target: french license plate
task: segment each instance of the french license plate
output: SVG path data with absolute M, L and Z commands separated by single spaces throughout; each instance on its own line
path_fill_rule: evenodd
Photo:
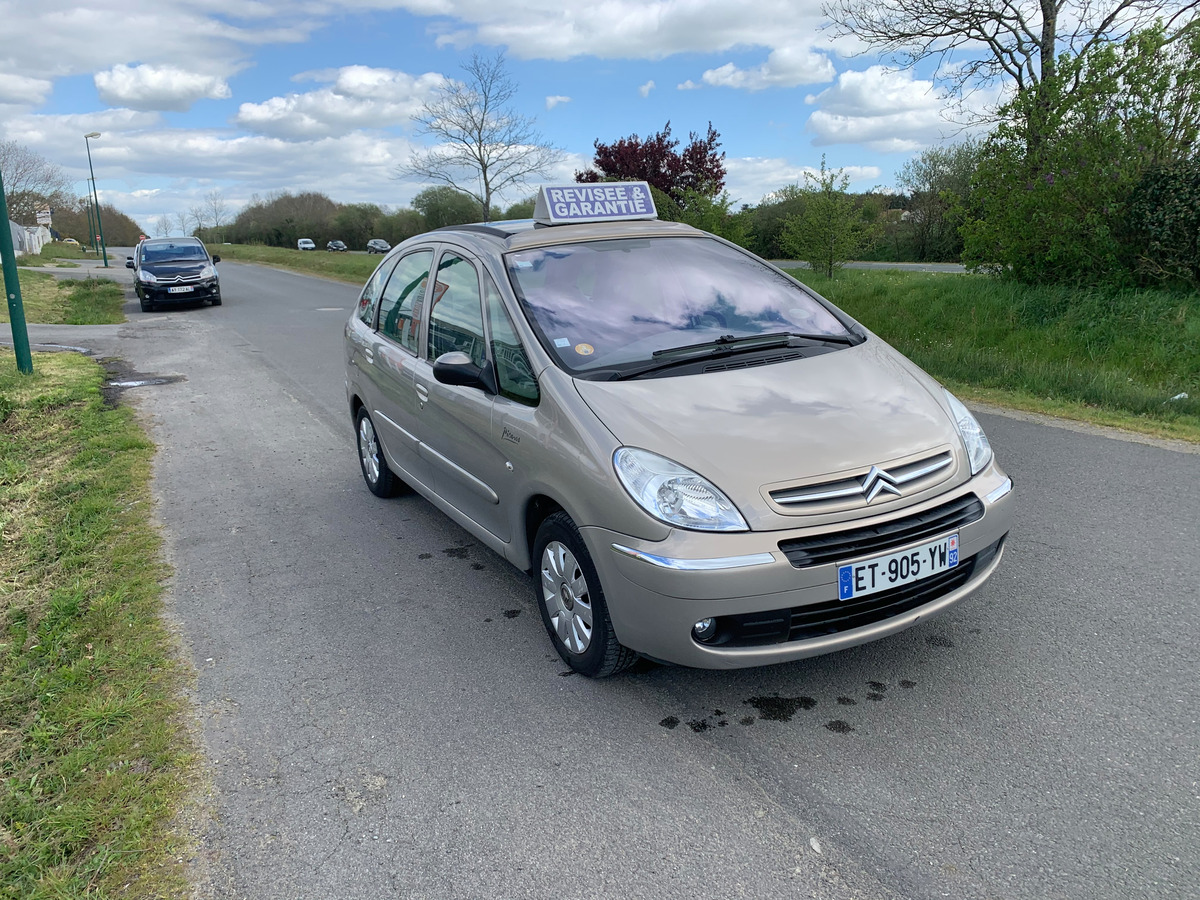
M 185 286 L 173 286 L 168 288 L 168 293 L 188 293 L 194 291 L 194 286 L 187 285 Z
M 957 566 L 959 561 L 959 536 L 954 534 L 905 550 L 856 562 L 840 565 L 838 569 L 839 600 L 848 600 L 891 589 L 923 579 Z

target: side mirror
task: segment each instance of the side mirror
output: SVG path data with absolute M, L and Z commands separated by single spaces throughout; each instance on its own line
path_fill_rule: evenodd
M 126 267 L 131 269 L 135 268 L 135 263 L 132 257 L 127 257 L 125 265 Z
M 473 363 L 469 355 L 460 351 L 452 351 L 438 356 L 433 365 L 433 375 L 437 381 L 444 384 L 479 388 L 493 394 L 498 393 L 491 366 L 481 368 Z
M 218 255 L 213 255 L 211 259 L 213 264 L 219 263 L 221 261 L 221 257 Z

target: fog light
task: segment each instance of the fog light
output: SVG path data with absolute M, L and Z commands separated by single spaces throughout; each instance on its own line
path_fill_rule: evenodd
M 710 617 L 698 621 L 693 627 L 693 634 L 696 639 L 700 641 L 706 642 L 715 637 L 717 629 L 717 624 L 715 618 Z

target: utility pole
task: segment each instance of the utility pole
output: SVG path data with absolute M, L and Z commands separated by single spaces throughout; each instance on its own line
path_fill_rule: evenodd
M 3 277 L 9 310 L 14 350 L 17 358 L 18 370 L 24 374 L 33 374 L 33 368 L 29 342 L 20 289 L 15 253 L 12 242 L 12 234 L 3 182 L 3 175 L 0 171 L 0 262 L 2 262 Z
M 102 135 L 98 132 L 93 132 L 85 135 L 85 142 L 89 163 L 89 171 L 91 176 L 93 196 L 95 200 L 95 208 L 96 222 L 103 254 L 103 264 L 105 268 L 109 267 L 106 244 L 104 240 L 100 208 L 90 153 L 90 144 L 89 139 L 94 138 L 98 138 Z

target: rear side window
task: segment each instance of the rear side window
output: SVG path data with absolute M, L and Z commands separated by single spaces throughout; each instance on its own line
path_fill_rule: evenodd
M 382 292 L 382 288 L 398 261 L 399 258 L 383 262 L 371 277 L 364 288 L 359 300 L 357 311 L 358 318 L 369 327 L 373 327 L 379 298 Z
M 396 266 L 386 284 L 379 301 L 379 330 L 415 354 L 417 353 L 422 309 L 432 256 L 431 249 L 416 252 L 402 258 Z
M 484 366 L 486 355 L 480 299 L 480 284 L 474 266 L 463 258 L 449 253 L 443 256 L 439 265 L 430 312 L 428 357 L 431 361 L 448 352 L 459 351 L 468 354 L 475 365 Z

